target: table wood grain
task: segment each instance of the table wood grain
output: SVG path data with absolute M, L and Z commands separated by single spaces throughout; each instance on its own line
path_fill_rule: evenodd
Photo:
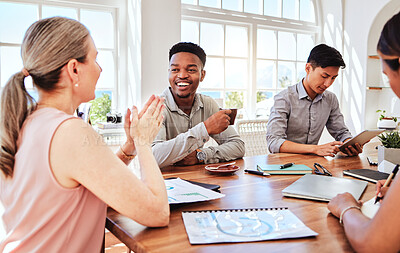
M 204 169 L 204 165 L 187 166 L 185 167 L 171 166 L 162 170 L 164 178 L 177 177 L 204 183 L 217 184 L 221 186 L 220 191 L 227 196 L 220 199 L 211 201 L 186 204 L 172 205 L 171 210 L 170 223 L 168 227 L 160 228 L 148 228 L 141 225 L 109 208 L 107 216 L 106 228 L 136 253 L 147 252 L 227 252 L 231 253 L 248 251 L 253 252 L 349 252 L 353 251 L 345 236 L 343 228 L 335 217 L 329 213 L 326 202 L 322 202 L 283 197 L 281 191 L 302 176 L 300 175 L 276 175 L 265 177 L 244 173 L 244 169 L 256 169 L 256 165 L 281 164 L 292 162 L 299 164 L 304 164 L 312 168 L 315 161 L 325 167 L 336 177 L 343 177 L 342 170 L 366 168 L 376 169 L 376 166 L 370 166 L 366 158 L 370 154 L 374 155 L 376 143 L 370 143 L 364 153 L 354 157 L 338 156 L 332 159 L 310 155 L 288 154 L 273 154 L 252 157 L 236 160 L 236 164 L 242 168 L 233 174 L 227 175 L 212 174 Z M 295 239 L 278 240 L 244 243 L 228 243 L 197 245 L 190 245 L 183 222 L 181 212 L 186 211 L 223 209 L 260 208 L 270 208 L 272 207 L 287 207 L 307 226 L 320 234 L 316 237 Z M 368 183 L 367 189 L 362 196 L 361 200 L 368 200 L 374 196 L 375 184 Z

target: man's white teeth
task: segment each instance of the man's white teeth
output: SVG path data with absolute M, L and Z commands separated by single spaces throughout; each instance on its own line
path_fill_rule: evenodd
M 178 83 L 177 85 L 180 87 L 184 87 L 190 85 L 187 83 Z

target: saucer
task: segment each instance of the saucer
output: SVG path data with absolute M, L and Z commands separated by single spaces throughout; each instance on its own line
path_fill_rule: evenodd
M 210 172 L 212 173 L 221 174 L 229 174 L 237 171 L 241 168 L 239 166 L 233 165 L 228 165 L 226 166 L 205 166 L 205 169 Z

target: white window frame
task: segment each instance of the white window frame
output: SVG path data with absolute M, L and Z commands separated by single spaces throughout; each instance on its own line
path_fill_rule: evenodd
M 257 91 L 272 91 L 276 93 L 284 89 L 278 87 L 265 89 L 257 88 L 257 60 L 263 58 L 257 58 L 257 30 L 258 28 L 276 31 L 292 32 L 298 34 L 309 34 L 314 35 L 314 40 L 316 45 L 320 41 L 321 29 L 319 23 L 318 1 L 313 1 L 316 22 L 311 22 L 275 17 L 248 13 L 228 10 L 219 8 L 212 8 L 203 6 L 188 4 L 181 4 L 181 20 L 186 20 L 191 21 L 217 23 L 228 25 L 236 25 L 248 27 L 249 50 L 248 79 L 249 86 L 245 87 L 247 94 L 244 98 L 244 107 L 249 118 L 255 118 L 257 98 Z M 277 62 L 286 60 L 280 60 L 278 57 L 274 59 L 267 59 Z M 296 49 L 296 60 L 287 62 L 304 62 L 297 60 L 297 47 Z M 224 93 L 236 90 L 224 88 Z M 200 91 L 213 91 L 209 89 L 200 89 Z M 283 8 L 281 8 L 281 13 L 283 12 Z M 296 37 L 296 46 L 297 44 L 297 35 Z M 296 65 L 296 73 L 297 71 L 297 63 Z M 278 71 L 277 66 L 275 71 Z

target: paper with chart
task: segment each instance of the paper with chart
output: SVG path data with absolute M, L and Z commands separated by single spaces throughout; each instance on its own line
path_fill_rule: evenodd
M 280 239 L 297 238 L 315 236 L 319 234 L 309 228 L 289 210 L 285 208 L 273 208 L 271 209 L 237 210 L 219 210 L 211 211 L 183 212 L 182 214 L 186 230 L 191 244 L 202 244 L 232 242 L 244 242 L 270 240 Z
M 205 188 L 188 182 L 178 178 L 174 179 L 164 180 L 167 190 L 169 204 L 188 203 L 192 202 L 205 201 L 216 199 L 220 198 L 225 196 L 225 195 Z

